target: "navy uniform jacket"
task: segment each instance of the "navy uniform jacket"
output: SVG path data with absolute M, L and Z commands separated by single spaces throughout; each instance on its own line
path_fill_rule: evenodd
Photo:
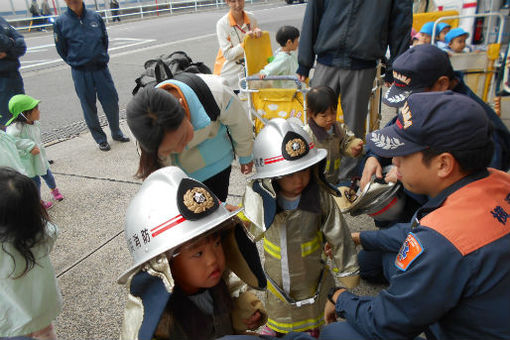
M 341 293 L 336 304 L 336 312 L 365 337 L 373 339 L 407 339 L 416 337 L 422 332 L 436 339 L 510 339 L 510 175 L 490 168 L 488 176 L 487 171 L 466 177 L 448 188 L 425 204 L 415 215 L 413 228 L 409 225 L 405 236 L 405 225 L 379 231 L 380 239 L 368 238 L 366 246 L 399 251 L 395 259 L 396 273 L 391 278 L 389 287 L 375 297 L 357 296 L 348 292 Z M 406 237 L 399 250 L 394 245 Z
M 23 36 L 16 31 L 6 20 L 0 17 L 0 52 L 4 52 L 8 55 L 6 57 L 0 60 L 0 73 L 16 72 L 20 66 L 19 58 L 25 54 L 26 50 L 26 45 Z
M 54 37 L 57 50 L 62 59 L 73 68 L 93 71 L 106 67 L 109 57 L 107 52 L 108 48 L 108 38 L 105 25 L 100 15 L 93 11 L 87 10 L 84 5 L 82 16 L 78 17 L 71 9 L 67 8 L 67 11 L 57 18 L 54 24 Z

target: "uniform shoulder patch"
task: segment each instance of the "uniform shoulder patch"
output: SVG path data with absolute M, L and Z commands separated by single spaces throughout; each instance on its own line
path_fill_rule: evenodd
M 406 271 L 411 264 L 413 262 L 422 254 L 423 248 L 420 242 L 414 233 L 410 232 L 401 247 L 396 257 L 395 262 L 395 266 L 402 271 Z

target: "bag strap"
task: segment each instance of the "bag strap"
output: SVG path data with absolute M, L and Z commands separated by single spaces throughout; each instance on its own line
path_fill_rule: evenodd
M 194 91 L 208 115 L 211 121 L 216 121 L 219 116 L 221 111 L 217 104 L 215 99 L 206 83 L 200 77 L 195 74 L 191 73 L 181 72 L 183 73 L 176 74 L 173 79 L 183 82 L 187 85 Z

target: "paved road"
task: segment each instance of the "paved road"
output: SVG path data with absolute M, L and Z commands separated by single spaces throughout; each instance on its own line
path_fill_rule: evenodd
M 202 61 L 212 68 L 218 48 L 215 32 L 215 23 L 228 10 L 224 8 L 219 10 L 154 18 L 149 20 L 125 22 L 108 26 L 110 42 L 110 54 L 111 58 L 109 66 L 120 96 L 121 117 L 130 98 L 135 79 L 143 69 L 143 61 L 165 53 L 170 53 L 176 50 L 186 51 L 194 60 Z M 74 91 L 69 67 L 60 58 L 56 52 L 51 33 L 26 36 L 28 48 L 27 54 L 22 58 L 22 75 L 24 79 L 26 93 L 42 100 L 41 108 L 42 114 L 41 122 L 43 135 L 46 141 L 62 137 L 66 137 L 76 131 L 84 128 L 81 107 Z M 300 27 L 306 5 L 285 5 L 279 1 L 273 1 L 273 3 L 247 6 L 248 10 L 253 11 L 263 29 L 274 32 L 284 23 Z

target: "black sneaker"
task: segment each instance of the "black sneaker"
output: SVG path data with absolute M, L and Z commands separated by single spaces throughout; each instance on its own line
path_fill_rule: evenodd
M 131 141 L 130 140 L 129 138 L 125 136 L 120 136 L 122 137 L 114 138 L 113 139 L 113 140 L 118 141 L 123 143 Z
M 99 144 L 99 149 L 102 151 L 109 151 L 111 149 L 109 144 L 107 143 L 109 142 L 104 142 Z

